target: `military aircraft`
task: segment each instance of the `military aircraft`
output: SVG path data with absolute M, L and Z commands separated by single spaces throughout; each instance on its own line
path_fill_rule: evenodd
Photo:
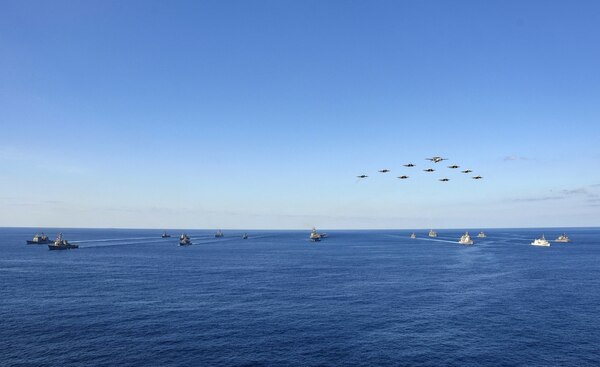
M 391 171 L 388 169 L 381 169 L 383 170 L 379 170 L 378 172 L 382 173 L 386 173 Z
M 439 181 L 446 182 L 450 181 L 449 180 L 448 178 L 441 178 L 443 179 L 439 179 Z
M 483 178 L 483 177 L 478 175 L 478 176 L 471 177 L 474 179 L 478 179 L 476 180 L 481 179 Z
M 438 163 L 444 160 L 447 160 L 447 158 L 443 158 L 438 156 L 435 156 L 431 158 L 426 158 L 426 159 L 431 161 L 435 163 Z
M 364 175 L 361 175 L 357 176 L 357 178 L 362 179 L 366 178 L 369 176 L 362 174 Z
M 403 179 L 408 179 L 409 177 L 410 176 L 402 175 L 404 176 L 399 176 L 396 178 Z
M 472 171 L 473 170 L 467 169 L 460 172 L 465 173 L 471 173 Z
M 435 170 L 436 169 L 429 168 L 428 169 L 424 169 L 423 171 L 428 172 L 434 172 Z
M 405 164 L 402 166 L 409 167 L 414 167 L 415 165 L 411 163 L 407 163 L 409 164 Z
M 455 169 L 461 167 L 457 165 L 450 165 L 452 166 L 448 166 L 448 168 Z

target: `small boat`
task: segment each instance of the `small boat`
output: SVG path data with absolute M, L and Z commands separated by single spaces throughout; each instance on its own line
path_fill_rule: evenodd
M 161 238 L 169 238 L 172 236 L 166 232 L 164 232 L 161 236 Z
M 309 237 L 311 241 L 316 242 L 320 241 L 321 240 L 321 236 L 317 231 L 315 227 L 314 226 Z
M 241 238 L 244 239 L 248 239 L 248 237 L 247 233 L 244 233 L 243 237 Z
M 468 232 L 464 232 L 466 233 L 460 238 L 459 243 L 465 245 L 473 245 L 473 241 L 470 236 Z
M 224 237 L 224 236 L 223 232 L 219 229 L 215 234 L 215 238 L 219 238 Z
M 48 237 L 48 236 L 43 233 L 40 235 L 36 234 L 33 238 L 32 240 L 27 240 L 26 243 L 29 244 L 45 244 L 52 243 L 52 242 Z
M 417 238 L 416 234 L 414 233 L 413 232 L 410 236 L 411 239 L 413 239 Z
M 328 234 L 326 233 L 321 233 L 320 236 L 322 238 L 327 238 L 328 236 Z
M 571 242 L 570 238 L 564 233 L 560 235 L 555 241 L 556 242 L 566 243 Z
M 487 237 L 485 233 L 482 231 L 481 230 L 477 236 L 479 238 L 485 238 Z
M 437 232 L 433 231 L 435 230 L 430 230 L 428 236 L 431 237 L 437 237 Z
M 189 236 L 185 233 L 181 235 L 179 239 L 179 246 L 187 246 L 192 245 L 192 243 Z
M 536 246 L 549 247 L 550 245 L 550 244 L 545 238 L 543 234 L 542 237 L 534 240 L 531 244 L 531 245 Z
M 70 244 L 67 240 L 63 239 L 63 236 L 61 232 L 57 237 L 53 244 L 48 244 L 49 250 L 56 250 L 75 249 L 79 247 L 79 246 L 75 244 Z

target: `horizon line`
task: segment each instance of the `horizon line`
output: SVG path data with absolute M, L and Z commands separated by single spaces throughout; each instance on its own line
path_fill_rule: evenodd
M 67 227 L 45 226 L 0 226 L 0 229 L 8 229 L 12 228 L 25 229 L 38 229 L 42 228 L 47 229 L 86 229 L 141 230 L 155 230 L 159 231 L 178 230 L 200 230 L 255 231 L 297 231 L 310 230 L 310 228 L 285 228 L 281 229 L 267 228 L 258 228 L 254 229 L 248 228 L 226 228 L 222 227 L 200 228 L 163 228 L 135 227 Z M 322 228 L 319 230 L 338 231 L 379 231 L 402 230 L 429 230 L 433 229 L 440 230 L 452 230 L 477 229 L 481 230 L 494 229 L 563 229 L 567 228 L 572 229 L 600 229 L 600 225 L 596 226 L 568 226 L 560 227 L 556 226 L 544 227 L 448 227 L 444 228 L 438 227 L 408 228 Z

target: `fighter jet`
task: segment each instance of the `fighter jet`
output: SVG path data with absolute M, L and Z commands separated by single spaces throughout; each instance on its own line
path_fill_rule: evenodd
M 408 179 L 409 177 L 410 176 L 402 175 L 404 176 L 399 176 L 396 178 L 403 179 Z
M 473 170 L 467 169 L 460 172 L 465 173 L 471 173 L 472 171 Z
M 366 178 L 369 176 L 362 174 L 364 175 L 361 175 L 357 176 L 357 178 L 362 179 Z
M 448 160 L 445 158 L 444 158 L 437 156 L 435 156 L 431 158 L 426 158 L 426 159 L 431 161 L 435 163 L 438 163 L 444 160 Z
M 471 177 L 474 179 L 479 180 L 477 179 L 482 179 L 483 177 L 478 175 L 478 176 Z
M 402 166 L 409 167 L 414 167 L 415 165 L 411 163 L 407 163 L 409 164 L 405 164 Z
M 423 171 L 428 172 L 434 172 L 435 170 L 436 169 L 429 168 L 428 169 L 424 169 Z
M 448 168 L 455 169 L 461 167 L 457 165 L 450 165 L 452 166 L 448 166 Z
M 448 178 L 441 178 L 443 179 L 439 179 L 439 181 L 446 182 L 450 181 L 449 180 Z
M 379 170 L 378 172 L 382 173 L 386 173 L 391 171 L 388 169 L 381 169 L 383 170 Z

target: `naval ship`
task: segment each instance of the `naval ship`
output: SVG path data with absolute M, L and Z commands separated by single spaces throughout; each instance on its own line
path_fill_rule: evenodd
M 472 245 L 473 243 L 473 241 L 470 236 L 468 232 L 464 232 L 466 233 L 460 238 L 459 243 L 465 245 Z
M 52 243 L 52 242 L 48 237 L 48 236 L 43 233 L 40 235 L 36 234 L 33 238 L 32 240 L 27 240 L 26 243 L 29 244 L 45 244 Z
M 70 244 L 67 240 L 63 239 L 63 236 L 61 232 L 56 239 L 53 244 L 48 244 L 49 250 L 56 250 L 75 249 L 79 247 L 79 246 L 75 244 Z
M 563 234 L 558 237 L 555 241 L 556 242 L 566 243 L 571 242 L 571 241 L 567 235 L 563 233 Z
M 180 246 L 187 246 L 192 245 L 192 243 L 190 237 L 186 234 L 185 233 L 180 236 L 179 245 Z
M 321 240 L 321 236 L 317 231 L 315 227 L 314 226 L 309 237 L 311 241 L 316 242 L 320 241 Z
M 549 247 L 550 245 L 550 244 L 545 238 L 543 234 L 542 237 L 538 239 L 535 239 L 531 244 L 531 245 L 536 246 Z

